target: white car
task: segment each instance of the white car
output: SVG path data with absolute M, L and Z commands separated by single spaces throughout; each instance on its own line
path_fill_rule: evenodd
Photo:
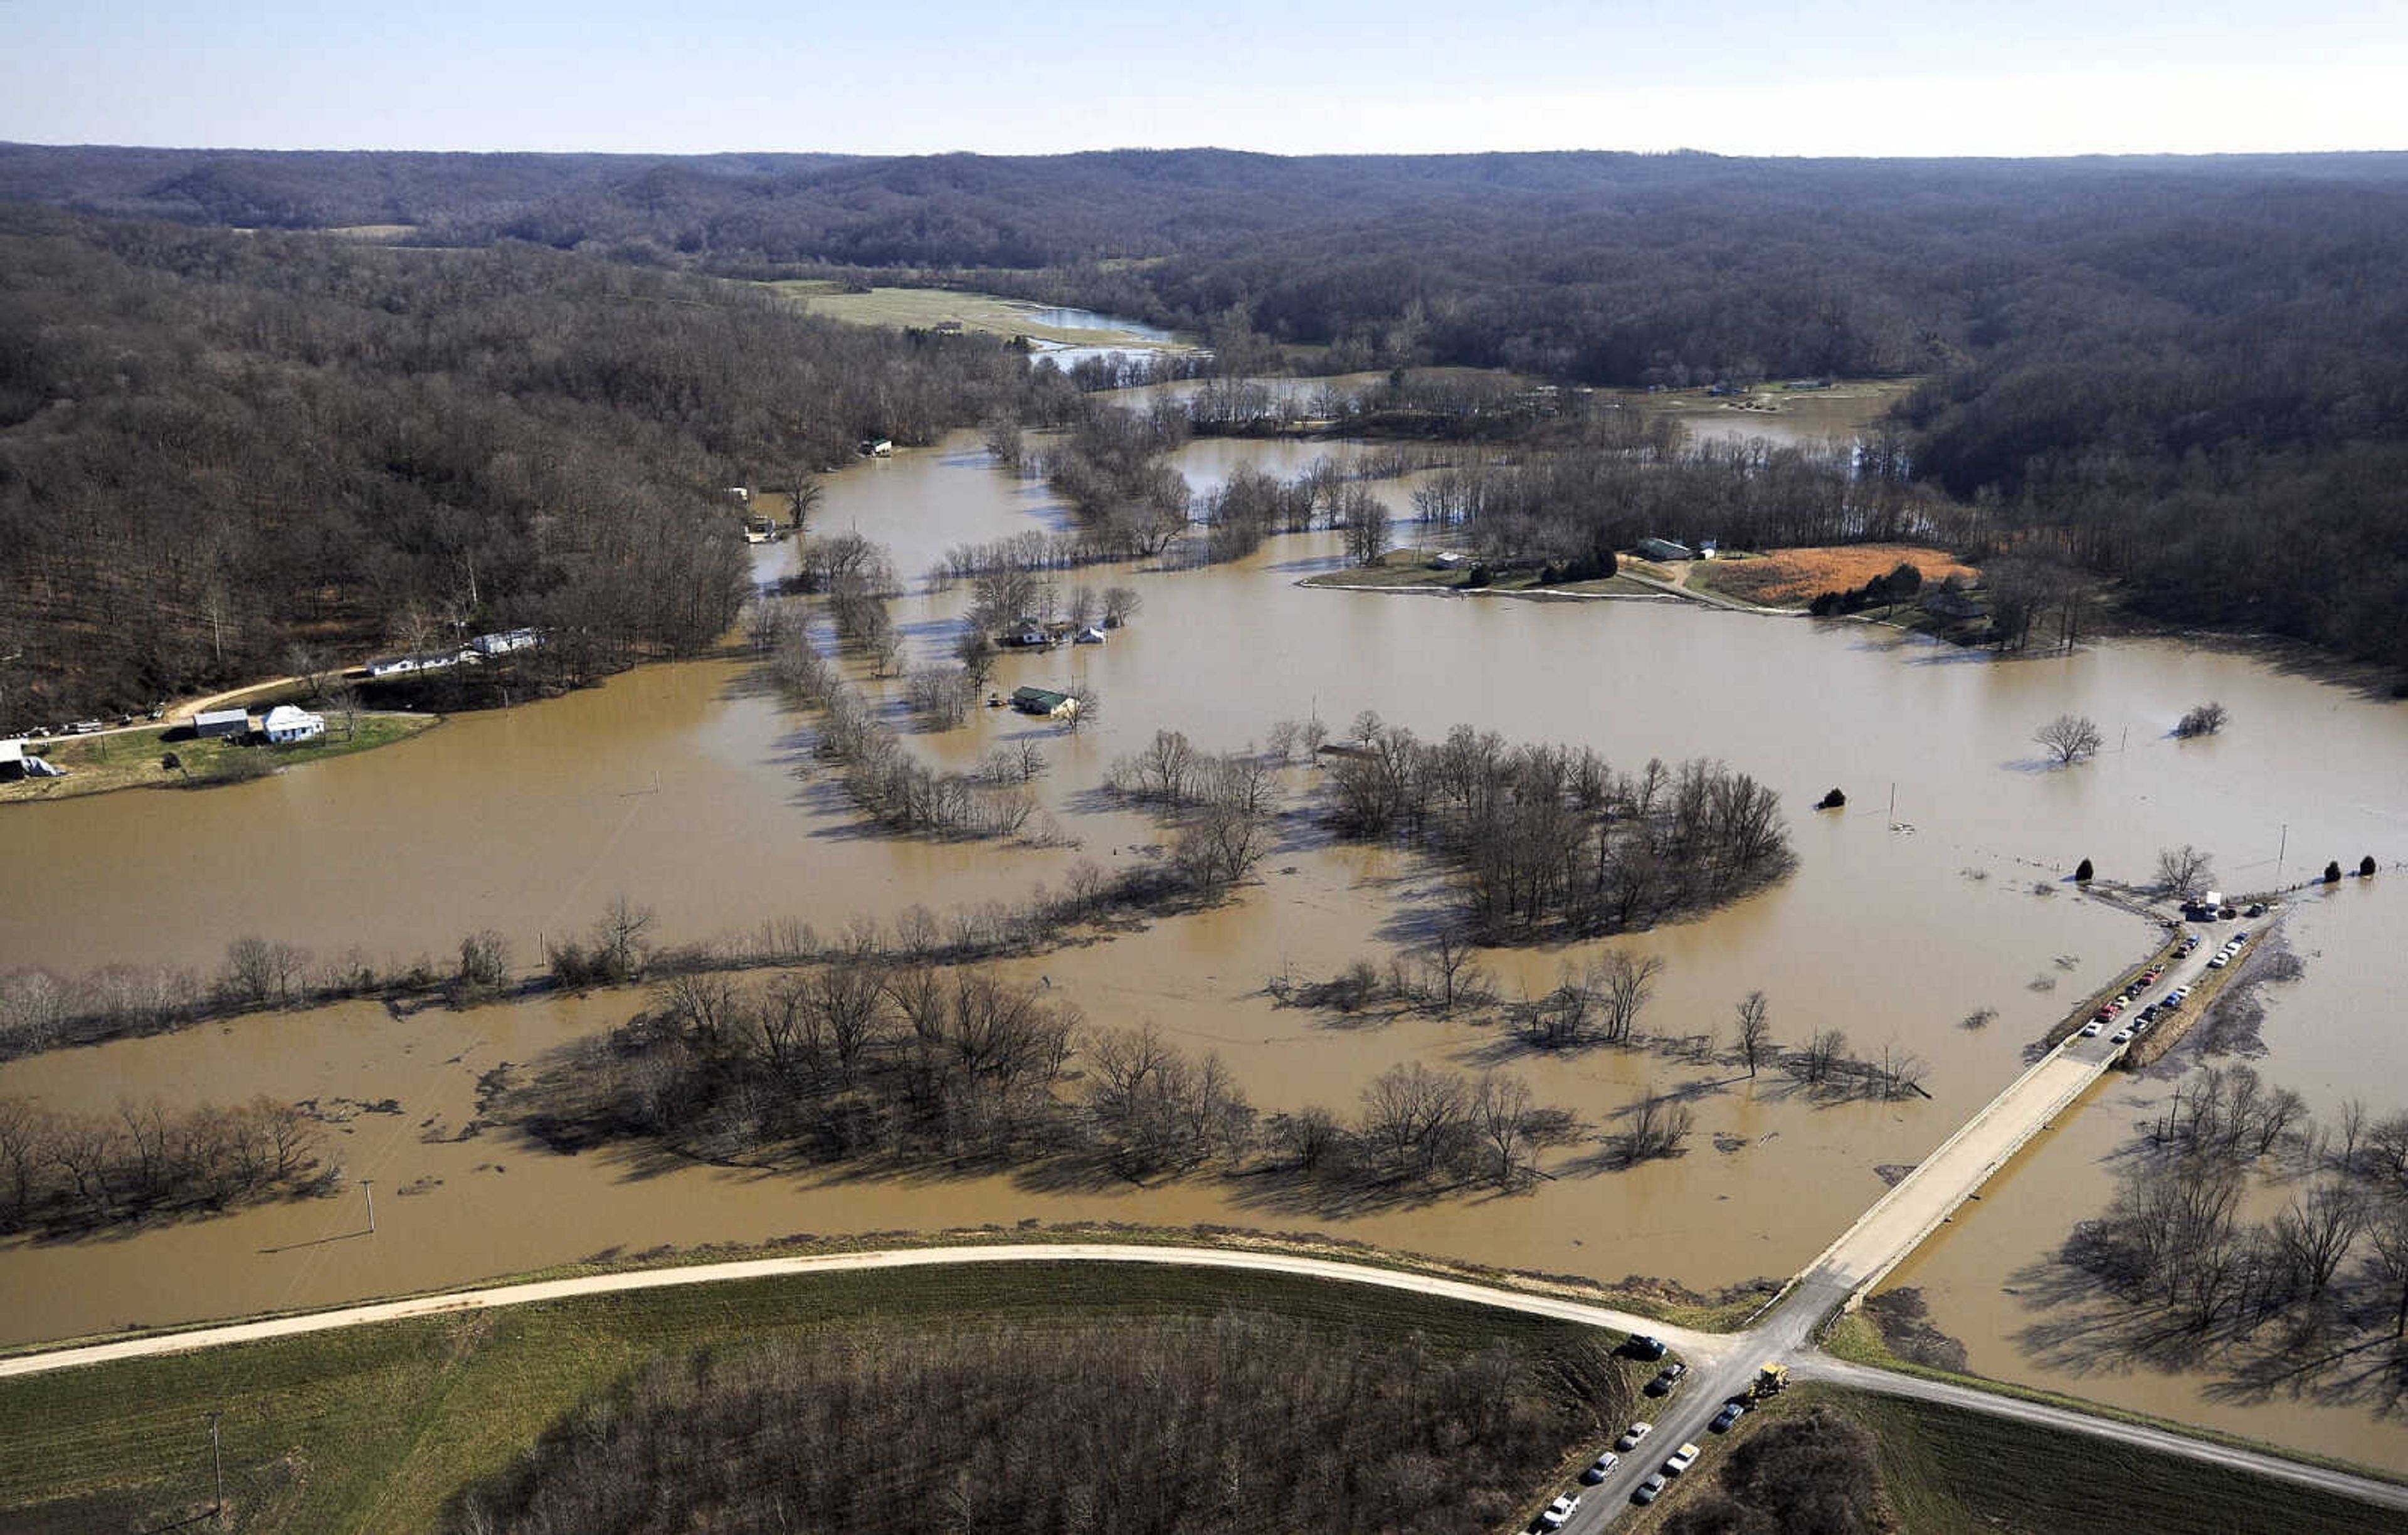
M 1620 1451 L 1627 1452 L 1632 1450 L 1654 1430 L 1652 1423 L 1644 1421 L 1632 1423 L 1623 1436 L 1616 1442 L 1615 1448 Z
M 2221 951 L 2207 962 L 2209 969 L 2219 969 L 2227 967 L 2232 957 L 2230 952 Z
M 1605 1480 L 1619 1464 L 1619 1456 L 1611 1451 L 1600 1455 L 1596 1460 L 1582 1475 L 1582 1480 L 1590 1485 L 1596 1485 Z
M 1578 1495 L 1567 1494 L 1556 1498 L 1539 1516 L 1539 1528 L 1543 1530 L 1556 1530 L 1561 1528 L 1577 1507 L 1581 1499 Z
M 2085 1025 L 2080 1033 L 2081 1038 L 2095 1038 L 2102 1031 L 2102 1025 L 2095 1020 Z
M 2133 1037 L 2134 1030 L 2129 1026 L 2111 1037 L 2111 1043 L 2120 1045 L 2129 1042 Z
M 1691 1467 L 1701 1454 L 1701 1447 L 1694 1442 L 1682 1445 L 1664 1464 L 1663 1470 L 1668 1474 L 1678 1475 Z

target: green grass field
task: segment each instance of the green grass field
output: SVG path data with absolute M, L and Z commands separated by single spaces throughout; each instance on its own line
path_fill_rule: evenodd
M 1578 1326 L 1395 1292 L 1311 1280 L 1164 1268 L 1070 1264 L 870 1271 L 692 1286 L 395 1323 L 0 1384 L 0 1531 L 158 1530 L 211 1505 L 208 1413 L 220 1412 L 231 1530 L 425 1530 L 456 1489 L 500 1468 L 577 1402 L 652 1356 L 834 1327 L 1069 1322 L 1121 1315 L 1206 1314 L 1242 1306 L 1390 1340 L 1418 1333 L 1447 1349 L 1511 1341 L 1548 1349 L 1595 1336 Z
M 2401 1528 L 2396 1512 L 2200 1462 L 1941 1404 L 1810 1384 L 1799 1385 L 1747 1417 L 1728 1435 L 1712 1437 L 1700 1466 L 1656 1505 L 1624 1521 L 1632 1535 L 1648 1535 L 1678 1513 L 1688 1491 L 1718 1475 L 1732 1447 L 1774 1424 L 1820 1405 L 1835 1408 L 1868 1428 L 1879 1445 L 1877 1472 L 1882 1502 L 1896 1529 L 1914 1535 L 2371 1535 Z
M 412 737 L 439 722 L 435 715 L 362 714 L 352 734 L 346 736 L 343 724 L 330 715 L 326 734 L 315 740 L 285 746 L 240 745 L 219 739 L 165 739 L 168 725 L 89 737 L 65 737 L 37 743 L 50 762 L 68 770 L 68 778 L 27 780 L 0 786 L 0 803 L 52 800 L 130 788 L 199 786 L 231 780 L 247 771 L 256 773 L 380 748 Z M 162 758 L 172 752 L 182 765 L 179 770 L 162 768 Z
M 2005 1531 L 2027 1535 L 2358 1535 L 2401 1529 L 2399 1513 L 2224 1468 L 1942 1405 L 1840 1391 L 1828 1398 L 1872 1430 L 1881 1444 L 1881 1484 L 1903 1528 L 1924 1535 Z

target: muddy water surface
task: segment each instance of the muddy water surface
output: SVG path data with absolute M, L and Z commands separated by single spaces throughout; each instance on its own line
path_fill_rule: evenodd
M 1966 1344 L 1968 1368 L 1982 1373 L 2377 1465 L 2408 1470 L 2408 1423 L 2370 1411 L 2372 1383 L 2345 1369 L 2320 1377 L 2311 1389 L 2245 1387 L 2221 1361 L 2138 1356 L 2116 1345 L 2121 1310 L 2097 1300 L 2080 1272 L 2050 1262 L 2076 1222 L 2102 1213 L 2114 1193 L 2114 1169 L 2203 1060 L 2197 1041 L 2188 1041 L 2142 1076 L 2114 1075 L 2035 1146 L 1884 1286 L 1920 1290 L 1936 1327 Z M 2334 1126 L 2344 1101 L 2358 1098 L 2376 1119 L 2408 1109 L 2408 1033 L 2399 1029 L 2399 997 L 2408 990 L 2408 954 L 2396 940 L 2408 920 L 2408 880 L 2380 878 L 2302 894 L 2284 925 L 2282 940 L 2307 966 L 2299 981 L 2263 984 L 2254 994 L 2266 1011 L 2259 1040 L 2209 1059 L 2227 1066 L 2246 1061 L 2272 1085 L 2297 1089 L 2323 1126 Z M 2251 1218 L 2270 1217 L 2290 1188 L 2272 1180 L 2255 1189 Z
M 46 870 L 39 896 L 0 911 L 0 961 L 72 969 L 118 960 L 211 965 L 233 937 L 254 932 L 335 953 L 441 954 L 478 926 L 509 934 L 523 957 L 623 891 L 657 908 L 665 940 L 693 940 L 796 915 L 833 931 L 853 913 L 1019 895 L 1085 856 L 1108 865 L 1160 834 L 1094 793 L 1110 760 L 1166 727 L 1234 750 L 1285 716 L 1345 722 L 1365 708 L 1432 735 L 1455 723 L 1594 745 L 1620 767 L 1704 753 L 1758 773 L 1785 794 L 1801 866 L 1787 885 L 1713 918 L 1628 940 L 1669 963 L 1645 1023 L 1659 1046 L 1541 1061 L 1463 1023 L 1333 1021 L 1275 1007 L 1261 988 L 1275 971 L 1312 977 L 1412 940 L 1445 892 L 1416 860 L 1330 846 L 1307 816 L 1291 820 L 1257 886 L 1226 909 L 1025 963 L 1103 1025 L 1156 1023 L 1225 1056 L 1261 1109 L 1352 1102 L 1369 1077 L 1400 1059 L 1511 1068 L 1602 1127 L 1644 1086 L 1693 1089 L 1699 1125 L 1685 1156 L 1632 1172 L 1604 1169 L 1588 1145 L 1555 1156 L 1537 1193 L 1373 1209 L 1298 1207 L 1223 1184 L 1063 1189 L 1004 1179 L 851 1183 L 543 1155 L 492 1129 L 464 1141 L 479 1071 L 622 1018 L 637 996 L 463 1014 L 342 1008 L 27 1061 L 0 1069 L 0 1090 L 93 1109 L 130 1096 L 398 1098 L 401 1113 L 353 1116 L 334 1133 L 351 1174 L 378 1178 L 380 1236 L 299 1246 L 360 1224 L 347 1206 L 299 1204 L 104 1242 L 0 1249 L 0 1338 L 35 1338 L 451 1283 L 618 1248 L 1070 1216 L 1334 1230 L 1397 1246 L 1612 1279 L 1646 1272 L 1707 1286 L 1797 1269 L 1882 1190 L 1880 1169 L 1913 1163 L 2019 1069 L 2026 1042 L 2148 940 L 2142 923 L 2076 894 L 2064 876 L 2085 855 L 2108 875 L 2145 876 L 2159 847 L 2189 840 L 2213 849 L 2230 886 L 2270 885 L 2286 822 L 2290 869 L 2408 847 L 2408 710 L 2232 656 L 2152 642 L 2000 664 L 1858 625 L 1754 617 L 1667 602 L 1541 601 L 1310 591 L 1293 583 L 1340 560 L 1331 538 L 1279 538 L 1245 564 L 1198 572 L 1089 571 L 1139 588 L 1145 609 L 1111 644 L 1006 659 L 1000 686 L 1088 679 L 1103 692 L 1101 722 L 1076 739 L 997 710 L 912 747 L 953 762 L 1034 731 L 1053 754 L 1045 805 L 1074 848 L 926 844 L 866 834 L 825 781 L 797 777 L 809 728 L 754 688 L 740 658 L 651 667 L 563 700 L 451 722 L 414 743 L 210 794 L 121 794 L 0 816 L 10 867 Z M 909 576 L 950 546 L 1059 522 L 1042 488 L 996 473 L 967 435 L 835 477 L 818 522 L 887 542 Z M 1821 1106 L 1721 1056 L 1736 1000 L 1765 989 L 1781 1040 L 1840 1026 L 1860 1051 L 1908 1050 L 1929 1061 L 1929 1100 Z M 1200 486 L 1248 459 L 1286 474 L 1341 445 L 1199 442 L 1181 461 Z M 2030 731 L 2063 710 L 2097 717 L 2111 749 L 2076 770 L 2048 769 Z M 918 656 L 942 655 L 965 595 L 914 593 L 896 609 Z M 1490 957 L 1506 989 L 1541 989 L 1591 953 L 1528 952 Z M 2166 733 L 2185 708 L 2209 697 L 2231 710 L 2224 737 L 2178 744 Z M 2338 1008 L 2333 1040 L 2390 1039 L 2379 1010 Z M 1851 796 L 1842 813 L 1804 809 L 1835 783 Z M 2336 953 L 2380 941 L 2378 933 L 2332 928 Z M 1411 481 L 1374 486 L 1401 511 Z

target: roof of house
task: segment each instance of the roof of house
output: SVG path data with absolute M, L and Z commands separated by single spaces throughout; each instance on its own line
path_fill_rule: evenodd
M 195 726 L 232 724 L 247 724 L 249 716 L 247 711 L 241 708 L 200 712 L 194 717 Z
M 308 723 L 323 724 L 322 717 L 288 704 L 276 706 L 267 712 L 263 723 L 265 728 L 272 730 Z
M 1017 706 L 1034 706 L 1052 710 L 1072 701 L 1067 693 L 1029 686 L 1015 688 L 1011 701 Z

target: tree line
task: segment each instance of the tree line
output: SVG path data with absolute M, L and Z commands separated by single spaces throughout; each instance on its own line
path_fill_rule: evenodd
M 718 1356 L 660 1358 L 554 1427 L 526 1456 L 456 1499 L 443 1527 L 461 1535 L 562 1535 L 596 1530 L 867 1529 L 931 1526 L 1002 1532 L 1262 1530 L 1324 1524 L 1337 1509 L 1366 1528 L 1419 1535 L 1499 1528 L 1574 1444 L 1626 1416 L 1636 1395 L 1602 1341 L 1551 1348 L 1520 1341 L 1455 1350 L 1423 1336 L 1386 1340 L 1239 1310 L 1210 1318 L 1160 1317 L 798 1337 Z
M 1617 772 L 1589 748 L 1507 743 L 1500 735 L 1459 724 L 1435 743 L 1368 713 L 1355 721 L 1351 742 L 1324 750 L 1324 802 L 1329 822 L 1350 836 L 1409 840 L 1433 849 L 1454 871 L 1469 927 L 1486 940 L 1527 941 L 1555 934 L 1585 936 L 1631 931 L 1735 901 L 1786 876 L 1795 864 L 1777 792 L 1717 762 L 1695 758 L 1674 768 L 1654 758 L 1639 770 Z
M 2344 1101 L 2332 1123 L 2317 1122 L 2296 1091 L 2271 1085 L 2247 1066 L 2205 1069 L 2178 1088 L 2127 1162 L 2107 1212 L 2078 1227 L 2062 1250 L 2065 1262 L 2172 1336 L 2244 1354 L 2257 1345 L 2286 1377 L 2300 1372 L 2301 1339 L 2315 1340 L 2315 1356 L 2336 1362 L 2363 1348 L 2380 1345 L 2395 1361 L 2408 1355 L 2408 1112 L 2381 1117 L 2358 1099 Z M 2312 1392 L 2335 1385 L 2311 1366 L 2301 1380 Z M 2279 1195 L 2283 1202 L 2261 1219 L 2251 1214 Z
M 1034 386 L 1025 361 L 989 337 L 906 338 L 810 318 L 759 292 L 532 249 L 402 251 L 299 235 L 248 235 L 106 222 L 0 207 L 0 584 L 13 595 L 0 624 L 8 713 L 23 720 L 141 707 L 181 691 L 280 673 L 295 642 L 353 660 L 375 649 L 451 645 L 485 629 L 538 624 L 547 639 L 523 667 L 566 683 L 652 655 L 693 653 L 723 636 L 752 584 L 727 486 L 804 487 L 867 434 L 914 442 L 1009 409 Z
M 947 967 L 907 957 L 852 954 L 756 983 L 722 973 L 680 974 L 662 983 L 645 1011 L 613 1032 L 569 1046 L 512 1097 L 512 1112 L 530 1135 L 560 1151 L 619 1141 L 647 1142 L 681 1156 L 750 1165 L 1087 1169 L 1116 1181 L 1200 1175 L 1283 1177 L 1330 1198 L 1471 1187 L 1522 1188 L 1536 1175 L 1538 1153 L 1581 1133 L 1570 1112 L 1539 1103 L 1520 1078 L 1493 1072 L 1471 1078 L 1415 1062 L 1391 1069 L 1366 1084 L 1351 1115 L 1319 1105 L 1263 1115 L 1216 1054 L 1184 1053 L 1149 1025 L 1129 1030 L 1091 1026 L 1072 1004 L 976 967 Z
M 320 1164 L 318 1132 L 300 1109 L 261 1097 L 246 1105 L 171 1110 L 159 1102 L 123 1103 L 113 1112 L 80 1113 L 50 1110 L 23 1097 L 0 1097 L 0 1233 L 31 1231 L 64 1237 L 158 1217 L 212 1212 L 309 1191 L 332 1174 Z

